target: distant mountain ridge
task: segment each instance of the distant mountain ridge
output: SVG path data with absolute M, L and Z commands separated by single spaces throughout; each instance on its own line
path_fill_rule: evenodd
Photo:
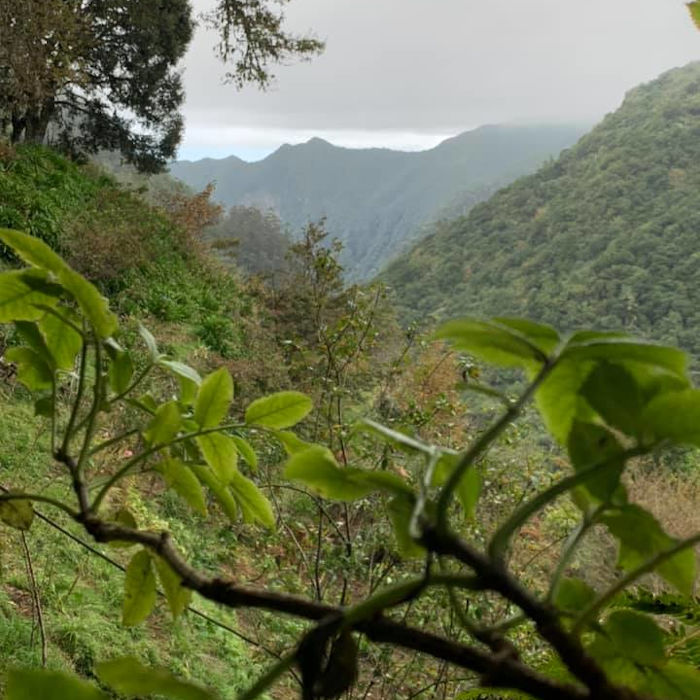
M 405 255 L 390 264 L 381 277 L 393 288 L 406 318 L 447 317 L 467 314 L 525 316 L 569 330 L 580 326 L 627 330 L 682 346 L 700 359 L 700 61 L 668 72 L 653 81 L 629 91 L 620 109 L 609 115 L 573 147 L 532 175 L 523 177 L 472 209 L 466 217 L 443 223 Z
M 218 160 L 181 161 L 171 164 L 170 173 L 192 187 L 201 189 L 213 180 L 216 184 L 215 199 L 226 206 L 245 205 L 274 210 L 295 236 L 308 221 L 326 217 L 328 231 L 343 242 L 344 250 L 341 258 L 350 279 L 366 279 L 377 273 L 383 265 L 421 235 L 421 227 L 446 214 L 464 212 L 522 174 L 532 171 L 544 162 L 575 142 L 584 130 L 582 126 L 484 126 L 448 139 L 427 151 L 407 152 L 385 149 L 350 149 L 335 146 L 319 138 L 297 145 L 284 145 L 261 161 L 248 163 L 234 156 Z

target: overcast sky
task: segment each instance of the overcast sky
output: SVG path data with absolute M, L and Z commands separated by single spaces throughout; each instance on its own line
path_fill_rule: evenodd
M 551 123 L 595 121 L 618 106 L 628 89 L 671 68 L 700 58 L 700 34 L 692 24 L 682 0 L 355 0 L 293 0 L 286 11 L 290 27 L 303 32 L 311 30 L 328 44 L 325 53 L 311 62 L 278 68 L 276 84 L 268 93 L 251 88 L 240 91 L 221 82 L 223 70 L 211 51 L 216 37 L 200 28 L 185 61 L 186 131 L 180 158 L 219 157 L 235 154 L 248 160 L 259 159 L 285 142 L 298 143 L 316 135 L 345 147 L 380 146 L 405 149 L 427 148 L 452 135 L 485 123 Z M 192 0 L 197 11 L 211 7 L 213 0 Z

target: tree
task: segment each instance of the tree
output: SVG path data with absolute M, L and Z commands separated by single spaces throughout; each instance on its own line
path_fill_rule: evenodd
M 78 151 L 117 150 L 143 171 L 158 171 L 173 154 L 181 138 L 183 125 L 179 110 L 184 98 L 178 64 L 188 47 L 195 26 L 190 0 L 156 3 L 145 0 L 28 0 L 22 3 L 0 0 L 0 126 L 13 142 L 44 142 L 50 129 L 51 141 Z M 219 0 L 214 9 L 205 15 L 206 21 L 222 33 L 217 51 L 222 61 L 234 63 L 226 78 L 240 85 L 251 81 L 265 87 L 271 78 L 267 63 L 286 60 L 292 55 L 307 57 L 320 51 L 323 45 L 315 39 L 294 37 L 283 30 L 283 15 L 272 12 L 268 0 Z

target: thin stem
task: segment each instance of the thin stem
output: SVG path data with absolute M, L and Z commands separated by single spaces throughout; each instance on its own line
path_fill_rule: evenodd
M 60 509 L 74 519 L 78 517 L 78 513 L 62 502 L 51 497 L 35 494 L 19 492 L 0 493 L 0 503 L 21 500 L 33 502 L 41 502 L 46 503 Z
M 90 450 L 89 455 L 90 457 L 122 441 L 139 433 L 139 429 L 135 428 L 105 441 L 100 443 Z
M 97 422 L 97 418 L 100 411 L 102 400 L 102 348 L 100 342 L 95 342 L 95 370 L 93 393 L 93 403 L 88 416 L 83 441 L 83 445 L 77 463 L 77 475 L 81 474 L 87 458 L 89 454 L 90 445 L 93 437 Z
M 63 441 L 60 450 L 61 454 L 67 454 L 74 430 L 75 424 L 82 400 L 85 382 L 87 359 L 88 343 L 85 339 L 82 344 L 80 361 L 79 380 L 77 390 L 68 424 L 65 432 Z
M 448 509 L 454 493 L 466 471 L 473 465 L 475 461 L 500 435 L 505 429 L 520 413 L 542 383 L 556 366 L 557 358 L 548 358 L 544 362 L 536 377 L 516 401 L 511 404 L 505 412 L 486 432 L 482 434 L 470 448 L 464 453 L 441 492 L 437 504 L 438 522 L 437 520 L 438 529 L 445 530 L 447 523 Z

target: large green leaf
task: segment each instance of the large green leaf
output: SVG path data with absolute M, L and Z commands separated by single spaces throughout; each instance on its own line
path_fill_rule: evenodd
M 624 362 L 631 362 L 645 364 L 665 370 L 680 377 L 686 378 L 687 373 L 688 357 L 684 352 L 676 348 L 636 340 L 631 338 L 617 337 L 605 337 L 583 341 L 572 339 L 561 354 L 562 359 L 567 359 L 579 362 L 591 360 L 600 360 L 619 363 Z
M 170 401 L 159 406 L 154 417 L 143 434 L 146 441 L 152 445 L 162 445 L 171 441 L 178 433 L 182 424 L 182 420 L 179 408 L 176 401 Z
M 221 482 L 213 471 L 208 466 L 198 465 L 190 465 L 192 470 L 200 481 L 204 483 L 212 492 L 223 511 L 232 522 L 236 522 L 238 511 L 236 501 L 227 486 Z
M 457 350 L 469 353 L 474 356 L 487 362 L 502 366 L 531 367 L 546 359 L 546 353 L 515 328 L 492 322 L 467 318 L 447 322 L 438 329 L 436 338 L 446 340 Z
M 225 485 L 230 482 L 237 470 L 238 451 L 235 443 L 232 438 L 222 433 L 209 433 L 209 434 L 198 436 L 196 441 L 203 455 L 205 460 L 213 470 L 221 482 Z
M 122 620 L 124 626 L 131 626 L 138 625 L 149 616 L 156 602 L 157 591 L 155 575 L 153 569 L 151 556 L 147 550 L 141 550 L 135 554 L 129 563 L 126 570 Z
M 230 482 L 229 487 L 240 508 L 244 521 L 249 522 L 258 522 L 269 529 L 273 529 L 275 525 L 275 517 L 270 503 L 257 486 L 249 479 L 236 470 Z
M 155 557 L 155 565 L 162 588 L 174 619 L 179 617 L 186 609 L 190 603 L 192 591 L 182 585 L 182 581 L 180 577 L 170 566 L 165 560 L 160 557 Z
M 686 4 L 690 13 L 692 19 L 697 28 L 700 29 L 700 1 L 695 0 Z
M 324 497 L 329 499 L 345 501 L 352 501 L 364 497 L 375 489 L 369 484 L 353 480 L 347 469 L 340 468 L 330 450 L 324 447 L 316 445 L 292 455 L 287 462 L 284 471 L 284 477 L 290 480 L 300 481 Z
M 107 301 L 92 284 L 68 266 L 51 248 L 38 238 L 16 231 L 0 228 L 0 240 L 13 249 L 16 254 L 26 262 L 53 274 L 57 280 L 76 301 L 99 337 L 106 338 L 114 334 L 118 326 L 117 317 L 109 311 Z
M 260 398 L 250 404 L 247 408 L 245 414 L 245 422 L 250 425 L 257 425 L 280 430 L 294 426 L 309 414 L 313 406 L 311 399 L 305 394 L 294 391 L 284 391 Z
M 616 647 L 618 654 L 623 655 L 636 663 L 651 667 L 664 665 L 665 655 L 663 634 L 652 618 L 639 612 L 628 610 L 617 610 L 610 615 L 603 626 L 608 637 Z
M 243 458 L 253 470 L 257 470 L 258 460 L 257 455 L 255 451 L 248 441 L 241 437 L 234 434 L 231 438 L 234 442 L 238 451 Z
M 7 672 L 4 700 L 107 700 L 107 695 L 103 693 L 94 685 L 64 673 L 42 669 L 25 670 L 14 669 Z
M 76 358 L 82 347 L 82 337 L 72 326 L 64 321 L 61 316 L 51 313 L 46 313 L 39 323 L 39 328 L 53 357 L 56 368 L 64 370 L 73 370 Z M 69 313 L 67 309 L 61 309 L 61 315 L 68 316 Z
M 546 354 L 551 354 L 558 346 L 561 341 L 559 334 L 555 329 L 547 325 L 530 321 L 525 319 L 502 317 L 496 317 L 491 320 L 500 325 L 514 330 Z
M 582 394 L 589 404 L 605 421 L 609 425 L 620 430 L 626 434 L 632 436 L 637 436 L 641 428 L 641 416 L 644 406 L 644 401 L 641 388 L 637 383 L 632 373 L 622 366 L 606 362 L 602 362 L 597 365 L 587 378 L 581 389 Z
M 140 698 L 153 695 L 163 696 L 175 700 L 214 700 L 215 695 L 200 686 L 179 679 L 165 669 L 157 669 L 146 667 L 133 657 L 127 657 L 99 663 L 96 668 L 99 679 L 121 695 Z
M 9 323 L 20 320 L 35 321 L 41 318 L 45 312 L 39 306 L 55 307 L 58 303 L 62 290 L 59 286 L 48 283 L 45 272 L 38 270 L 20 270 L 0 273 L 0 323 Z
M 473 465 L 467 469 L 457 485 L 455 493 L 467 518 L 474 518 L 477 503 L 481 493 L 482 483 L 481 475 Z M 456 454 L 445 453 L 440 458 L 434 468 L 432 486 L 442 486 L 453 472 L 460 460 L 460 455 Z
M 179 460 L 171 458 L 160 461 L 156 467 L 163 475 L 167 484 L 191 506 L 196 511 L 205 516 L 207 515 L 206 501 L 202 487 L 200 482 L 191 469 L 185 464 Z
M 5 358 L 9 361 L 17 364 L 17 378 L 31 391 L 37 391 L 51 389 L 53 385 L 54 375 L 53 371 L 44 358 L 35 351 L 27 347 L 12 347 L 5 352 Z
M 669 550 L 676 542 L 663 529 L 651 513 L 634 504 L 629 504 L 607 512 L 601 520 L 620 543 L 619 566 L 628 571 L 635 569 L 659 553 Z M 691 547 L 676 554 L 657 568 L 657 572 L 682 593 L 689 596 L 693 591 L 697 568 L 695 554 Z
M 574 468 L 578 472 L 607 461 L 607 466 L 578 489 L 588 493 L 601 502 L 606 502 L 611 499 L 619 485 L 624 463 L 622 457 L 623 449 L 613 433 L 606 428 L 600 425 L 575 420 L 570 431 L 567 446 L 570 459 Z
M 118 395 L 125 393 L 129 387 L 133 376 L 134 370 L 133 364 L 131 356 L 128 352 L 122 350 L 115 353 L 109 366 L 108 375 L 110 386 L 113 392 Z
M 292 455 L 310 448 L 312 444 L 301 439 L 294 433 L 290 431 L 276 431 L 275 435 L 282 444 L 287 454 L 291 456 Z
M 209 428 L 218 425 L 228 413 L 233 397 L 233 381 L 231 375 L 224 366 L 205 377 L 199 389 L 195 403 L 194 420 L 203 428 Z
M 700 446 L 700 389 L 689 389 L 684 391 L 663 393 L 652 400 L 648 405 L 642 417 L 642 422 L 646 434 L 655 438 L 669 440 L 677 444 L 689 444 Z
M 30 501 L 21 499 L 14 499 L 12 500 L 0 501 L 0 521 L 16 529 L 23 531 L 29 530 L 32 524 L 34 517 L 34 511 Z
M 581 387 L 595 366 L 593 362 L 560 361 L 541 385 L 536 392 L 536 403 L 546 425 L 551 434 L 562 444 L 566 445 L 573 422 L 577 418 L 584 420 L 591 417 L 593 411 L 580 394 Z

